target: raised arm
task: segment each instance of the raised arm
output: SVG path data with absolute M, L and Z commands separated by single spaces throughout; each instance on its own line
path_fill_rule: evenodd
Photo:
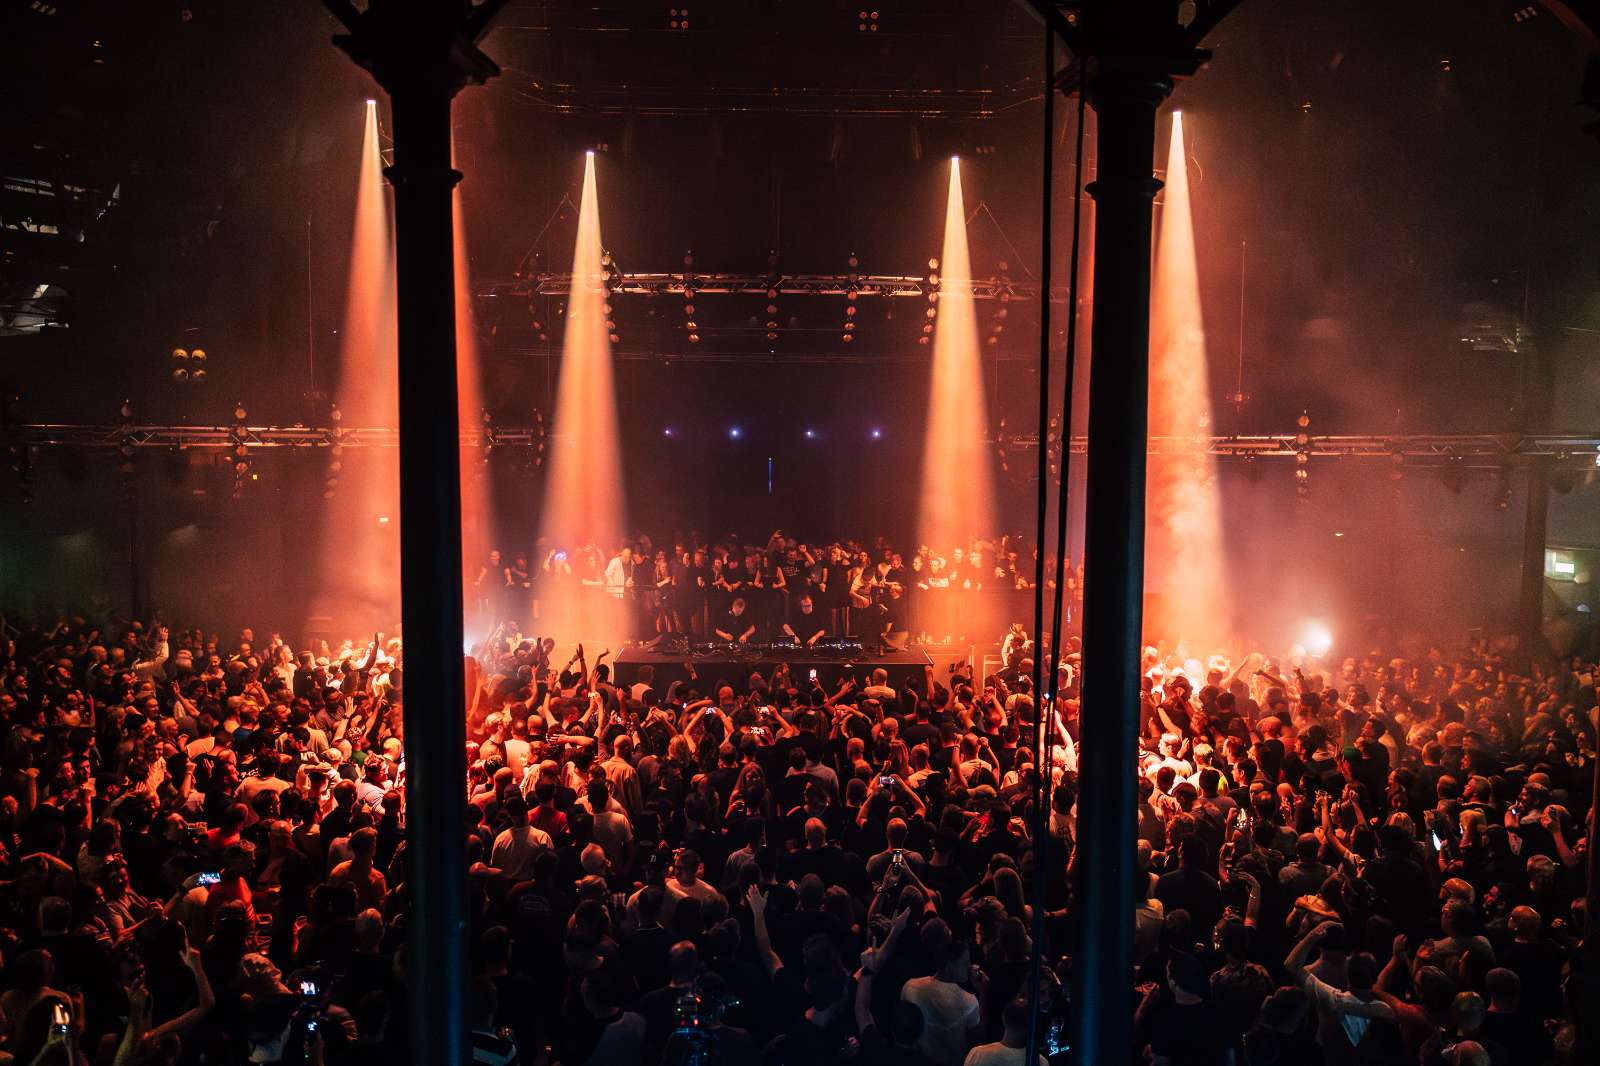
M 147 1045 L 159 1044 L 168 1037 L 185 1033 L 205 1018 L 215 1005 L 215 997 L 198 950 L 190 948 L 185 953 L 183 961 L 193 975 L 196 984 L 197 1000 L 196 1006 L 184 1013 L 150 1030 L 144 1041 Z
M 1292 949 L 1285 961 L 1285 967 L 1293 978 L 1298 982 L 1305 977 L 1308 957 L 1313 949 L 1321 942 L 1329 928 L 1337 924 L 1331 921 L 1322 921 L 1307 932 Z
M 761 893 L 757 885 L 750 885 L 747 891 L 746 898 L 752 913 L 754 939 L 758 955 L 769 977 L 773 979 L 783 967 L 782 961 L 772 948 L 764 913 L 767 900 L 765 895 Z

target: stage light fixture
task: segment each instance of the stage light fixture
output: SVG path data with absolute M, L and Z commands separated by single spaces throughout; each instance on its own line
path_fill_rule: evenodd
M 731 426 L 728 431 L 728 435 L 730 439 L 740 439 L 742 436 L 742 429 L 738 426 Z
M 236 406 L 233 413 L 235 420 L 242 423 L 247 417 L 247 411 L 243 404 L 239 402 Z
M 883 433 L 881 428 L 873 427 L 869 432 L 870 439 L 877 440 L 882 439 Z
M 804 435 L 807 440 L 815 440 L 817 436 L 815 429 L 809 428 L 804 430 Z
M 675 436 L 675 429 L 671 426 L 664 427 L 662 432 L 664 437 L 671 438 Z
M 1301 643 L 1310 654 L 1315 657 L 1320 657 L 1326 654 L 1331 648 L 1333 644 L 1333 635 L 1326 625 L 1319 622 L 1311 622 L 1306 624 Z

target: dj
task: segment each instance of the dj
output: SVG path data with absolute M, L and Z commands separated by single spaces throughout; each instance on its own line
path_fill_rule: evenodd
M 751 616 L 746 615 L 746 601 L 741 597 L 734 597 L 726 614 L 722 615 L 714 631 L 719 639 L 729 642 L 745 643 L 755 634 L 757 627 Z
M 798 611 L 792 622 L 782 625 L 783 633 L 795 639 L 804 647 L 814 647 L 817 642 L 828 634 L 820 613 L 816 612 L 813 599 L 809 594 L 804 594 L 797 601 Z

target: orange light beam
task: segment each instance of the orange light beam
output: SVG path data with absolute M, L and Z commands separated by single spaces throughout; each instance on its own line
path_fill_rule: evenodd
M 594 154 L 587 153 L 553 425 L 548 453 L 549 465 L 539 530 L 551 550 L 564 550 L 572 560 L 587 543 L 598 546 L 603 560 L 608 560 L 623 540 L 626 510 L 611 347 L 604 309 L 607 302 Z M 593 588 L 580 588 L 575 581 L 549 581 L 544 599 L 551 609 L 552 626 L 583 640 L 603 641 L 615 648 L 628 633 L 627 603 Z
M 957 546 L 966 547 L 973 537 L 993 538 L 998 526 L 990 444 L 986 441 L 987 409 L 980 343 L 976 318 L 959 158 L 951 158 L 933 347 L 933 368 L 925 433 L 917 539 L 948 559 Z M 970 632 L 990 632 L 983 619 L 969 618 Z
M 458 183 L 453 196 L 455 307 L 459 424 L 464 432 L 482 431 L 484 427 L 482 373 L 473 315 L 474 305 L 471 297 L 469 261 L 465 232 L 462 188 Z M 462 445 L 459 464 L 461 489 L 463 557 L 472 566 L 487 556 L 496 528 L 492 494 L 482 441 L 476 449 Z M 464 618 L 464 625 L 469 635 L 474 635 L 476 619 Z M 477 575 L 475 571 L 464 576 L 468 582 Z
M 1181 454 L 1151 455 L 1147 482 L 1146 579 L 1151 598 L 1145 624 L 1149 638 L 1186 644 L 1192 657 L 1221 646 L 1230 628 L 1223 593 L 1226 583 L 1221 527 L 1221 510 L 1215 462 L 1205 444 L 1212 426 L 1208 357 L 1201 304 L 1182 114 L 1174 111 L 1154 272 L 1150 348 L 1149 435 L 1193 438 L 1194 447 Z
M 387 427 L 398 426 L 397 353 L 394 259 L 391 217 L 383 176 L 376 101 L 368 100 L 357 190 L 336 402 L 347 425 Z M 312 612 L 332 621 L 336 632 L 370 632 L 376 629 L 392 630 L 400 612 L 398 528 L 379 519 L 395 512 L 399 494 L 398 468 L 391 458 L 375 454 L 347 455 L 323 517 L 319 591 Z

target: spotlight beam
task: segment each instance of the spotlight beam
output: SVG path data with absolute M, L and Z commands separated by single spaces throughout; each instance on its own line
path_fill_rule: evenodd
M 393 236 L 389 204 L 383 177 L 377 106 L 369 99 L 364 109 L 363 145 L 357 186 L 345 314 L 341 338 L 337 401 L 343 418 L 356 425 L 395 429 L 399 423 L 397 380 L 398 363 Z M 326 491 L 329 495 L 321 515 L 320 600 L 312 603 L 313 614 L 329 618 L 346 631 L 363 632 L 378 628 L 391 629 L 401 614 L 400 590 L 394 578 L 400 567 L 398 538 L 372 521 L 392 506 L 400 494 L 397 464 L 374 457 L 343 464 L 355 471 L 330 472 Z
M 973 288 L 959 158 L 951 158 L 944 235 L 941 259 L 929 268 L 938 274 L 937 298 L 928 305 L 935 310 L 932 375 L 924 447 L 917 541 L 946 554 L 976 534 L 988 536 L 997 524 L 990 444 L 987 440 L 987 406 L 981 352 L 973 298 Z M 985 618 L 968 619 L 973 632 L 988 632 Z
M 1208 356 L 1200 299 L 1197 262 L 1182 113 L 1174 111 L 1154 272 L 1150 346 L 1149 433 L 1189 442 L 1175 452 L 1152 456 L 1148 466 L 1146 532 L 1146 588 L 1153 593 L 1146 632 L 1168 634 L 1207 650 L 1223 641 L 1230 626 L 1217 607 L 1226 602 L 1220 503 L 1215 461 L 1207 447 L 1212 425 Z
M 547 481 L 538 528 L 551 547 L 574 551 L 592 542 L 606 558 L 621 542 L 625 524 L 624 485 L 609 333 L 605 326 L 606 282 L 603 260 L 595 156 L 586 154 L 584 176 L 560 370 Z M 574 619 L 572 632 L 581 638 L 618 642 L 627 635 L 627 609 L 622 598 L 579 596 L 571 582 L 552 582 L 551 616 Z

